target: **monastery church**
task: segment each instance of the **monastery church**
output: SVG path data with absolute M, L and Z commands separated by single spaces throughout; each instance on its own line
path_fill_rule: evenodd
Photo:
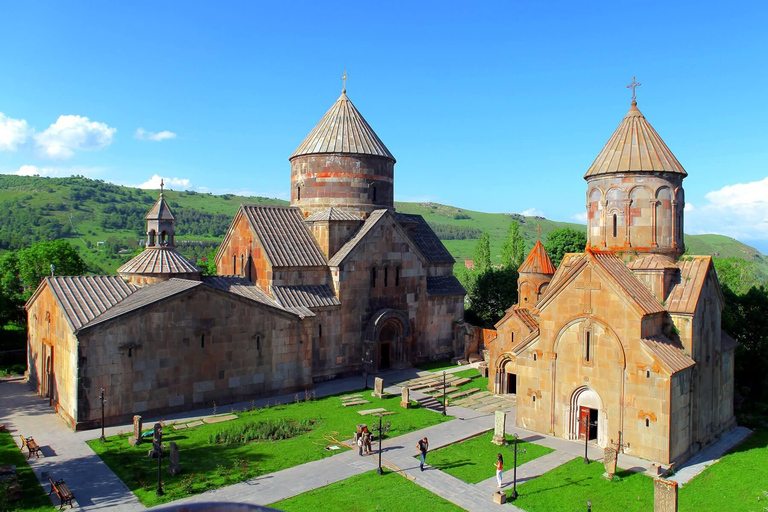
M 556 269 L 539 241 L 519 269 L 518 301 L 497 324 L 498 337 L 488 345 L 490 391 L 517 394 L 516 426 L 567 439 L 579 439 L 666 464 L 683 461 L 735 425 L 733 410 L 735 341 L 720 329 L 723 298 L 711 256 L 684 256 L 683 214 L 685 205 L 682 181 L 688 174 L 638 108 L 634 97 L 629 111 L 584 176 L 587 183 L 588 244 L 584 253 L 566 255 Z
M 100 425 L 102 387 L 108 399 L 105 406 L 106 424 L 128 423 L 134 414 L 151 416 L 309 389 L 315 382 L 452 356 L 464 349 L 463 324 L 465 291 L 453 274 L 454 259 L 421 216 L 396 213 L 394 206 L 394 157 L 344 92 L 291 156 L 291 206 L 240 206 L 216 255 L 217 276 L 206 276 L 175 250 L 174 217 L 162 193 L 147 215 L 147 237 L 144 251 L 118 269 L 118 276 L 47 277 L 27 303 L 29 383 L 51 404 L 73 429 L 91 428 Z

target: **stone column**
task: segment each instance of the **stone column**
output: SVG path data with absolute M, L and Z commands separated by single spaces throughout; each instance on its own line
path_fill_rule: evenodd
M 499 411 L 495 411 L 495 423 L 494 434 L 492 442 L 497 445 L 503 445 L 505 441 L 505 431 L 506 413 Z
M 170 460 L 170 464 L 168 470 L 171 475 L 176 475 L 181 472 L 181 468 L 179 464 L 179 452 L 177 444 L 174 442 L 169 442 L 170 450 L 170 454 L 169 458 Z
M 133 435 L 129 439 L 129 443 L 134 446 L 140 444 L 142 440 L 141 438 L 142 434 L 142 417 L 139 415 L 135 415 L 133 418 Z
M 656 478 L 654 481 L 654 512 L 677 512 L 678 508 L 678 483 L 674 481 L 668 480 L 661 478 Z

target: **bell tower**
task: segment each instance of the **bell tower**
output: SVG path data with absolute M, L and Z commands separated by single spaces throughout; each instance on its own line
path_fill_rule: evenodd
M 147 238 L 146 247 L 175 247 L 175 238 L 174 227 L 175 219 L 169 207 L 164 198 L 164 183 L 161 178 L 161 187 L 158 201 L 155 204 L 145 217 L 147 221 Z

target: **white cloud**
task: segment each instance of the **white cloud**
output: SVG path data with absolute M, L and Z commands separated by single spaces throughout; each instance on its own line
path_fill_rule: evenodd
M 571 219 L 583 224 L 586 224 L 588 219 L 587 214 L 587 212 L 582 212 L 570 216 Z
M 686 203 L 684 209 L 685 212 L 689 212 L 694 210 L 695 209 L 693 204 L 691 203 Z
M 92 178 L 98 175 L 105 169 L 98 167 L 40 167 L 33 165 L 22 165 L 19 169 L 11 174 L 22 176 L 62 177 L 67 177 L 75 175 L 82 175 Z
M 526 216 L 535 216 L 544 217 L 544 212 L 534 207 L 521 212 L 521 215 Z
M 26 120 L 20 119 L 14 119 L 6 116 L 0 111 L 0 151 L 16 151 L 20 145 L 24 144 L 34 131 L 27 125 Z
M 189 179 L 185 178 L 171 177 L 161 177 L 160 175 L 154 174 L 150 179 L 139 185 L 134 185 L 138 188 L 145 189 L 159 189 L 160 187 L 161 179 L 164 183 L 164 187 L 168 189 L 173 189 L 188 190 L 191 183 Z
M 135 131 L 134 137 L 139 140 L 149 141 L 153 141 L 157 142 L 176 138 L 176 133 L 166 130 L 158 132 L 153 132 L 147 131 L 140 127 Z
M 110 145 L 116 130 L 103 123 L 89 120 L 89 118 L 77 115 L 62 115 L 44 131 L 34 136 L 37 146 L 46 157 L 57 159 L 67 159 L 74 155 L 74 150 L 93 150 L 102 148 Z
M 697 233 L 718 233 L 742 240 L 768 240 L 768 177 L 760 181 L 730 185 L 718 190 L 705 194 L 708 204 L 698 206 L 694 209 L 686 204 L 686 231 Z

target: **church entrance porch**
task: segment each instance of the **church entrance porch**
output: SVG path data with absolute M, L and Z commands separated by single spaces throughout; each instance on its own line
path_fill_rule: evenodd
M 598 423 L 598 410 L 582 406 L 579 410 L 579 434 L 578 439 L 581 440 L 596 441 L 597 439 Z
M 366 343 L 373 347 L 372 373 L 385 369 L 410 366 L 411 362 L 410 357 L 411 353 L 410 340 L 410 323 L 407 313 L 397 310 L 386 309 L 378 311 L 369 322 L 366 332 Z
M 601 419 L 602 402 L 596 391 L 586 386 L 584 386 L 575 390 L 572 395 L 570 403 L 570 415 L 569 438 L 573 440 L 577 440 L 593 442 L 601 446 L 604 446 L 603 434 L 605 430 L 603 422 Z

